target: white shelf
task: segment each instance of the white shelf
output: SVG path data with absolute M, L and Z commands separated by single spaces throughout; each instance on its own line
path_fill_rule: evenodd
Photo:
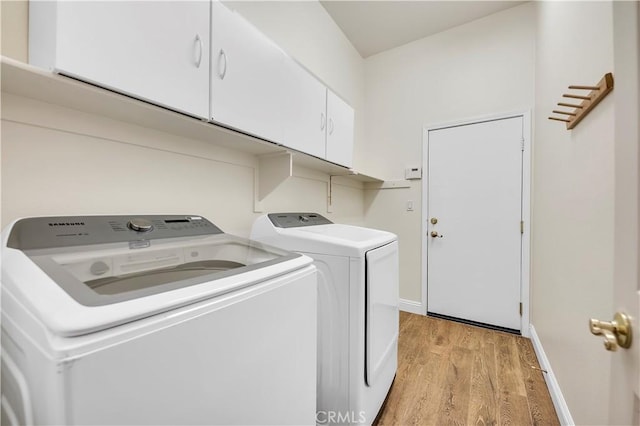
M 367 175 L 360 173 L 354 171 L 351 175 L 347 176 L 353 179 L 358 180 L 358 181 L 371 184 L 381 184 L 385 181 L 383 179 Z
M 180 136 L 204 141 L 255 155 L 261 155 L 273 153 L 292 152 L 294 164 L 329 174 L 348 177 L 364 182 L 382 182 L 382 179 L 360 174 L 352 170 L 300 152 L 295 151 L 281 145 L 250 136 L 233 130 L 114 92 L 60 75 L 2 56 L 1 61 L 1 87 L 3 93 L 9 93 L 81 111 L 86 112 Z
M 411 188 L 411 181 L 407 180 L 397 180 L 393 181 L 368 181 L 365 185 L 365 189 L 375 190 L 388 189 L 394 189 Z

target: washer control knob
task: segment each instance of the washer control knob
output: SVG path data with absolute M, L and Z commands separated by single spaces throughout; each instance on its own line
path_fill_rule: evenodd
M 135 219 L 131 219 L 128 223 L 127 226 L 131 229 L 138 232 L 147 232 L 152 230 L 153 228 L 152 222 L 146 219 L 140 218 L 133 218 Z

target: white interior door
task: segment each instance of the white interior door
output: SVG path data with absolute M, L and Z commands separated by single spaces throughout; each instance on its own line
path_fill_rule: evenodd
M 521 259 L 522 241 L 521 226 L 522 214 L 523 116 L 508 118 L 434 130 L 428 132 L 428 183 L 427 312 L 515 330 L 521 330 Z
M 640 8 L 638 2 L 613 2 L 614 30 L 614 65 L 617 90 L 614 95 L 615 119 L 614 137 L 612 142 L 615 149 L 615 198 L 613 303 L 611 317 L 597 319 L 610 321 L 616 311 L 630 316 L 632 327 L 631 347 L 610 353 L 611 378 L 608 391 L 609 405 L 609 424 L 640 424 L 640 228 L 640 127 L 638 123 L 640 111 Z M 603 346 L 595 345 L 594 350 L 604 350 Z M 591 392 L 602 391 L 593 388 Z

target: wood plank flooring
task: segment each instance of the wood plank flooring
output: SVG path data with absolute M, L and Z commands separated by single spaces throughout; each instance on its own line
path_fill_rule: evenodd
M 377 425 L 557 425 L 558 420 L 530 340 L 522 337 L 445 320 L 401 312 L 397 375 L 386 402 L 376 420 Z

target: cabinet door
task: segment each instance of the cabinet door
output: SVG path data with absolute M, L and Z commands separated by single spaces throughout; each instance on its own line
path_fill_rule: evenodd
M 220 124 L 272 141 L 281 143 L 283 135 L 282 120 L 282 89 L 284 85 L 284 52 L 236 12 L 231 11 L 217 1 L 212 1 L 211 100 L 211 119 Z
M 286 67 L 285 74 L 287 83 L 283 99 L 284 136 L 283 145 L 323 159 L 326 157 L 326 90 L 325 86 L 292 59 L 286 57 L 285 62 Z
M 352 167 L 354 130 L 354 110 L 345 102 L 329 90 L 327 90 L 327 116 L 328 116 L 327 129 L 326 160 L 348 167 Z
M 204 118 L 208 117 L 209 57 L 209 3 L 199 1 L 148 1 L 60 1 L 55 4 L 56 12 L 47 16 L 47 6 L 37 5 L 44 2 L 35 2 L 30 11 L 36 15 L 32 19 L 53 27 L 56 40 L 54 54 L 46 53 L 54 60 L 49 65 L 59 72 L 186 113 Z M 30 48 L 37 50 L 35 39 Z M 40 40 L 45 45 L 51 41 Z

